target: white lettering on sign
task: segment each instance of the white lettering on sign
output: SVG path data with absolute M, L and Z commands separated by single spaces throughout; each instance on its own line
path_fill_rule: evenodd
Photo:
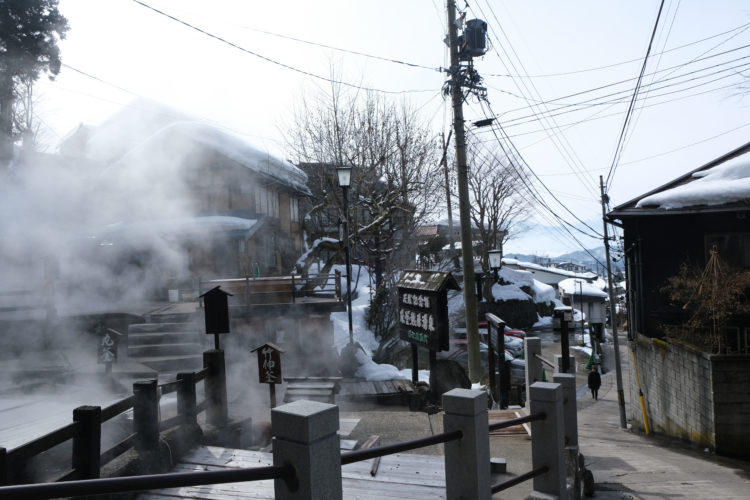
M 425 309 L 429 309 L 431 307 L 430 300 L 430 296 L 426 295 L 407 293 L 402 294 L 402 302 L 406 305 L 408 305 Z
M 399 321 L 402 325 L 419 328 L 427 331 L 434 332 L 436 329 L 434 316 L 429 313 L 420 313 L 401 309 L 399 312 Z
M 265 382 L 275 383 L 276 376 L 274 372 L 275 362 L 272 358 L 273 349 L 269 347 L 265 347 L 261 352 L 263 356 L 263 362 L 262 367 L 264 371 L 265 378 Z

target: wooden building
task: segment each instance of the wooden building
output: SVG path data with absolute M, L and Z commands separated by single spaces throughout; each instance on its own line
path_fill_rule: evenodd
M 681 323 L 690 314 L 678 304 L 672 304 L 663 288 L 669 277 L 678 274 L 683 263 L 689 263 L 703 269 L 709 261 L 711 249 L 715 246 L 723 262 L 730 267 L 750 269 L 750 190 L 747 173 L 750 169 L 750 142 L 666 184 L 617 207 L 607 216 L 623 227 L 628 289 L 628 323 L 631 336 L 639 333 L 649 337 L 660 337 L 664 335 L 663 325 Z M 739 316 L 732 319 L 726 330 L 728 342 L 742 350 L 747 350 L 750 333 L 750 318 Z

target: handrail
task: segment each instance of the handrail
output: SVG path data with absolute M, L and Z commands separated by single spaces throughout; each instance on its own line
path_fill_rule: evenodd
M 207 366 L 199 371 L 195 372 L 195 382 L 197 383 L 205 379 L 206 377 L 209 373 Z
M 437 434 L 423 438 L 377 447 L 347 452 L 341 454 L 341 464 L 344 465 L 397 453 L 404 451 L 408 451 L 432 445 L 445 443 L 451 441 L 461 439 L 463 435 L 462 431 L 457 430 L 450 432 Z
M 160 474 L 71 481 L 55 483 L 29 484 L 0 487 L 0 497 L 4 499 L 45 499 L 63 497 L 97 495 L 121 492 L 204 485 L 274 479 L 281 479 L 292 480 L 296 477 L 295 469 L 289 465 L 227 470 Z
M 100 454 L 100 463 L 104 465 L 110 462 L 134 446 L 137 434 L 133 433 L 110 448 Z
M 553 363 L 542 357 L 539 353 L 535 354 L 535 357 L 551 368 L 553 368 L 555 367 Z
M 101 410 L 101 422 L 105 422 L 127 410 L 131 409 L 133 406 L 134 396 L 132 395 L 127 397 L 126 397 Z
M 516 477 L 494 485 L 491 488 L 491 493 L 495 494 L 496 493 L 504 490 L 521 483 L 525 481 L 546 473 L 549 471 L 549 467 L 545 465 L 541 467 L 520 475 Z
M 57 445 L 73 438 L 79 430 L 79 422 L 73 422 L 24 444 L 12 450 L 8 451 L 6 456 L 8 461 L 19 461 L 26 460 Z
M 525 416 L 493 423 L 489 424 L 489 431 L 497 430 L 510 427 L 521 424 L 546 419 L 547 414 L 543 412 L 539 412 Z

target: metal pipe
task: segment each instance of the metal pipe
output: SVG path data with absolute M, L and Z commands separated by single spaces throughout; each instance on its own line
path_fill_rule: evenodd
M 452 432 L 437 434 L 436 435 L 379 447 L 360 450 L 344 453 L 341 456 L 341 464 L 345 465 L 374 458 L 416 449 L 436 444 L 440 444 L 463 438 L 463 432 L 457 430 Z
M 514 478 L 508 480 L 501 483 L 496 484 L 491 487 L 491 491 L 493 494 L 504 490 L 521 483 L 525 481 L 546 473 L 549 471 L 549 467 L 545 465 L 545 466 L 539 468 L 520 475 Z
M 87 480 L 70 481 L 57 483 L 29 484 L 0 487 L 0 498 L 11 500 L 15 499 L 24 500 L 107 494 L 128 491 L 133 491 L 237 482 L 253 481 L 279 478 L 284 479 L 294 479 L 296 470 L 290 465 L 242 469 L 213 471 L 160 474 Z
M 543 411 L 538 413 L 532 414 L 526 416 L 493 423 L 488 425 L 489 431 L 497 430 L 514 426 L 529 422 L 537 421 L 546 419 L 547 415 Z
M 540 355 L 539 354 L 535 354 L 535 357 L 545 364 L 552 368 L 555 368 L 555 365 L 551 362 L 547 360 Z

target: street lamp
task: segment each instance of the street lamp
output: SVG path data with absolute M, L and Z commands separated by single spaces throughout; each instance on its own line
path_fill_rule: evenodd
M 347 189 L 349 188 L 351 180 L 351 167 L 340 167 L 335 170 L 337 170 L 338 182 L 343 191 L 343 206 L 345 230 L 345 245 L 347 289 L 348 313 L 349 343 L 353 345 L 352 307 L 351 302 L 351 275 L 350 252 L 349 232 L 348 195 Z
M 488 256 L 489 266 L 494 272 L 494 278 L 497 283 L 498 277 L 498 271 L 502 266 L 502 249 L 496 249 L 494 250 L 488 250 Z

